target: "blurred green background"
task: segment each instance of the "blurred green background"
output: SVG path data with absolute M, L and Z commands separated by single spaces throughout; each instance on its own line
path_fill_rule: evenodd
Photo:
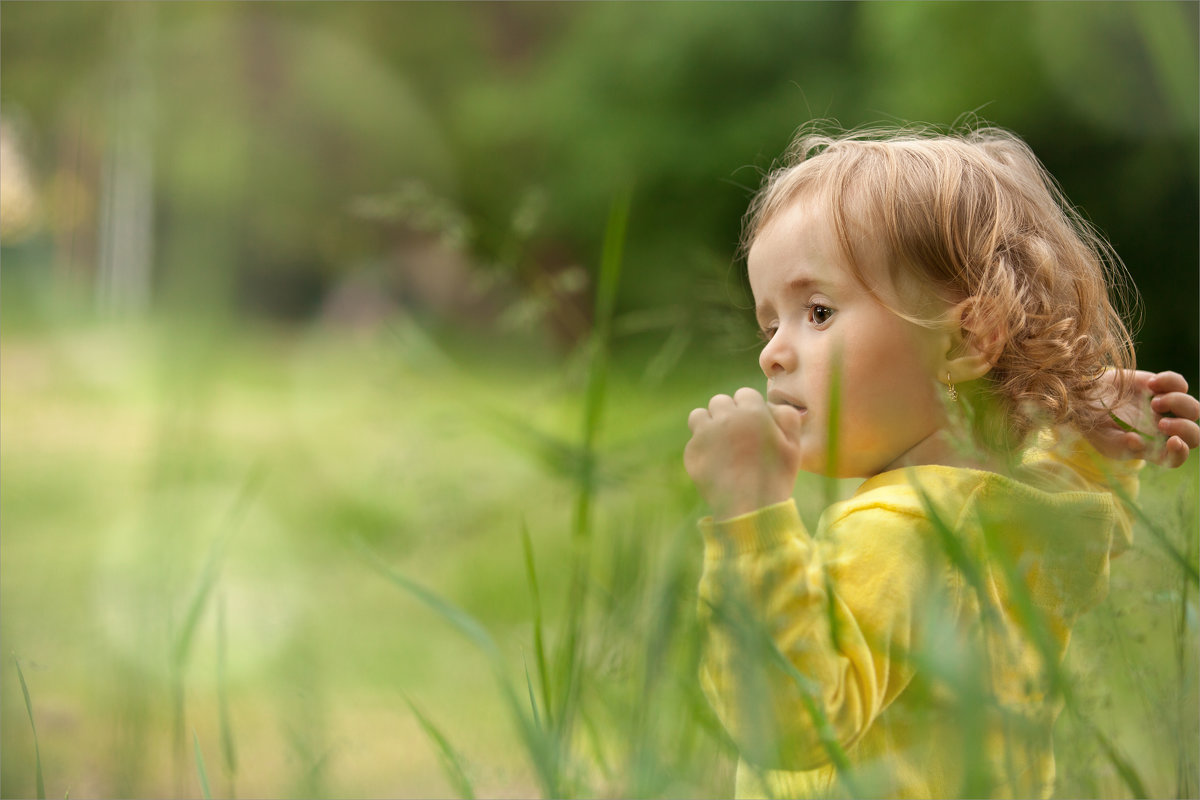
M 1140 291 L 1139 362 L 1180 371 L 1197 387 L 1200 220 L 1198 4 L 1187 3 L 333 3 L 4 3 L 0 14 L 0 259 L 0 403 L 2 796 L 33 796 L 39 766 L 49 796 L 196 796 L 205 764 L 213 795 L 352 796 L 530 795 L 546 789 L 515 743 L 511 717 L 478 650 L 439 614 L 372 567 L 364 548 L 485 624 L 523 693 L 543 609 L 548 634 L 572 612 L 572 566 L 588 574 L 586 731 L 587 768 L 569 784 L 580 794 L 720 795 L 729 792 L 732 755 L 687 679 L 695 658 L 686 629 L 699 553 L 693 525 L 701 510 L 680 466 L 687 412 L 716 392 L 759 381 L 736 247 L 741 216 L 762 175 L 804 121 L 950 123 L 972 114 L 1023 135 L 1089 220 L 1113 241 Z M 1194 717 L 1165 732 L 1146 721 L 1194 704 L 1194 658 L 1164 655 L 1165 690 L 1106 713 L 1135 715 L 1152 732 L 1123 742 L 1172 793 L 1190 784 L 1156 761 L 1196 739 Z M 1194 594 L 1129 578 L 1157 574 L 1150 544 L 1111 603 L 1148 619 L 1155 603 L 1181 603 L 1183 645 L 1195 645 Z M 1149 493 L 1194 546 L 1196 458 L 1180 472 L 1150 474 Z M 605 236 L 628 199 L 614 290 L 599 290 Z M 1114 779 L 1066 770 L 1075 790 L 1121 794 Z M 656 673 L 656 642 L 671 642 L 674 684 Z M 535 605 L 521 533 L 531 541 L 541 598 Z M 798 498 L 809 516 L 820 510 L 819 488 L 801 484 Z M 605 746 L 627 729 L 655 738 Z M 33 702 L 37 750 L 16 665 Z M 1126 642 L 1154 631 L 1103 629 Z

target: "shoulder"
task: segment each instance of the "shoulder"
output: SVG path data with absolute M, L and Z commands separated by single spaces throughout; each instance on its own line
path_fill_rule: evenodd
M 817 536 L 830 561 L 844 568 L 877 576 L 912 571 L 914 578 L 929 577 L 928 571 L 946 545 L 946 535 L 958 528 L 964 509 L 990 480 L 989 473 L 974 470 L 929 466 L 884 473 L 866 481 L 851 498 L 828 507 L 820 520 Z
M 1084 481 L 1063 480 L 1060 475 L 1047 476 L 1039 470 L 1029 471 L 1018 477 L 981 470 L 935 465 L 925 465 L 887 472 L 867 480 L 850 499 L 830 506 L 822 517 L 817 537 L 844 543 L 868 542 L 870 547 L 926 546 L 931 537 L 936 541 L 951 532 L 957 534 L 994 522 L 1009 531 L 1015 524 L 1024 529 L 1048 532 L 1066 516 L 1088 521 L 1092 524 L 1110 519 L 1113 513 L 1113 496 Z
M 928 465 L 889 471 L 868 479 L 848 500 L 830 506 L 822 519 L 822 528 L 833 530 L 857 526 L 867 522 L 893 524 L 900 527 L 928 521 L 931 516 L 956 520 L 961 510 L 975 496 L 987 491 L 1000 475 L 979 470 L 935 465 Z
M 1136 491 L 1137 477 L 1145 462 L 1141 460 L 1112 460 L 1098 452 L 1084 436 L 1071 429 L 1043 429 L 1035 435 L 1032 445 L 1023 453 L 1018 474 L 1023 480 L 1065 491 L 1075 490 L 1112 492 L 1116 487 L 1126 490 Z

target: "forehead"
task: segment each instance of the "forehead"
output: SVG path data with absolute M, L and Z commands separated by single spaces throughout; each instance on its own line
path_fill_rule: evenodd
M 797 292 L 819 290 L 830 294 L 828 301 L 835 303 L 861 297 L 884 306 L 897 313 L 926 315 L 932 295 L 911 270 L 894 268 L 887 245 L 871 226 L 849 214 L 835 214 L 827 197 L 817 195 L 799 198 L 783 207 L 763 224 L 750 246 L 747 261 L 748 275 L 757 310 L 772 308 Z
M 762 302 L 766 295 L 797 283 L 821 284 L 830 288 L 839 287 L 858 279 L 848 251 L 839 235 L 833 216 L 826 204 L 806 198 L 783 207 L 763 224 L 750 246 L 747 263 L 751 286 L 757 301 Z

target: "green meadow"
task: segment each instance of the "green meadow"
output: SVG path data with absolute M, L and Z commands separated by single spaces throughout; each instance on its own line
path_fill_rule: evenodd
M 717 360 L 685 357 L 663 372 L 646 371 L 660 352 L 617 347 L 610 360 L 586 349 L 569 355 L 458 332 L 437 336 L 410 320 L 397 319 L 368 332 L 197 327 L 174 323 L 26 325 L 3 336 L 0 629 L 3 640 L 2 795 L 59 797 L 118 796 L 721 796 L 731 791 L 734 754 L 698 690 L 694 586 L 699 567 L 698 504 L 681 466 L 686 412 L 714 392 L 755 376 Z M 1068 664 L 1076 701 L 1057 726 L 1062 796 L 1189 796 L 1197 790 L 1197 588 L 1176 557 L 1194 566 L 1197 552 L 1196 458 L 1176 472 L 1147 468 L 1134 550 L 1113 563 L 1111 596 L 1077 628 Z M 812 523 L 826 487 L 803 476 L 796 497 Z
M 1182 372 L 1196 392 L 1200 56 L 1196 3 L 177 3 L 5 1 L 0 50 L 0 797 L 724 797 L 732 794 L 737 754 L 700 692 L 696 586 L 703 554 L 696 522 L 705 513 L 682 465 L 689 412 L 717 393 L 761 384 L 738 246 L 741 217 L 761 180 L 802 123 L 988 122 L 1018 132 L 1121 256 L 1143 299 L 1134 312 L 1140 364 Z M 1110 596 L 1076 626 L 1058 698 L 1058 793 L 1063 797 L 1196 797 L 1200 792 L 1197 455 L 1179 470 L 1145 469 L 1133 549 L 1112 564 Z M 794 494 L 807 524 L 855 484 L 802 475 Z
M 5 646 L 3 789 L 5 796 L 34 795 L 35 742 L 14 667 L 19 664 L 30 694 L 48 796 L 183 795 L 199 793 L 195 736 L 214 792 L 230 795 L 430 796 L 451 791 L 417 710 L 447 735 L 478 794 L 528 796 L 537 784 L 521 752 L 485 654 L 442 616 L 381 574 L 380 564 L 429 588 L 487 628 L 513 681 L 534 664 L 533 611 L 523 541 L 528 537 L 540 587 L 547 649 L 558 639 L 570 563 L 582 545 L 617 583 L 596 573 L 590 600 L 602 603 L 588 641 L 607 689 L 623 692 L 632 654 L 650 644 L 629 625 L 646 625 L 645 599 L 671 569 L 695 569 L 694 504 L 680 461 L 688 402 L 706 390 L 700 369 L 688 381 L 649 379 L 632 364 L 614 368 L 596 444 L 589 545 L 578 541 L 580 394 L 588 366 L 545 354 L 487 352 L 487 336 L 459 343 L 461 358 L 442 349 L 414 324 L 395 324 L 358 336 L 245 329 L 216 335 L 165 323 L 133 326 L 86 325 L 6 334 L 3 341 L 3 638 Z M 692 590 L 690 578 L 669 601 L 680 616 Z

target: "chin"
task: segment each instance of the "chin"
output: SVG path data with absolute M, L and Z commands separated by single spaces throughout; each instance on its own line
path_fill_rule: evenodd
M 840 460 L 836 467 L 831 473 L 828 467 L 828 460 L 825 453 L 821 453 L 819 456 L 802 459 L 800 470 L 817 475 L 839 479 L 868 478 L 883 470 L 872 470 L 859 463 L 847 464 L 844 460 Z
M 826 457 L 822 455 L 816 458 L 802 460 L 800 467 L 802 471 L 817 475 L 838 478 L 856 477 L 854 475 L 844 474 L 846 471 L 844 465 L 839 464 L 837 469 L 830 475 L 829 465 Z

